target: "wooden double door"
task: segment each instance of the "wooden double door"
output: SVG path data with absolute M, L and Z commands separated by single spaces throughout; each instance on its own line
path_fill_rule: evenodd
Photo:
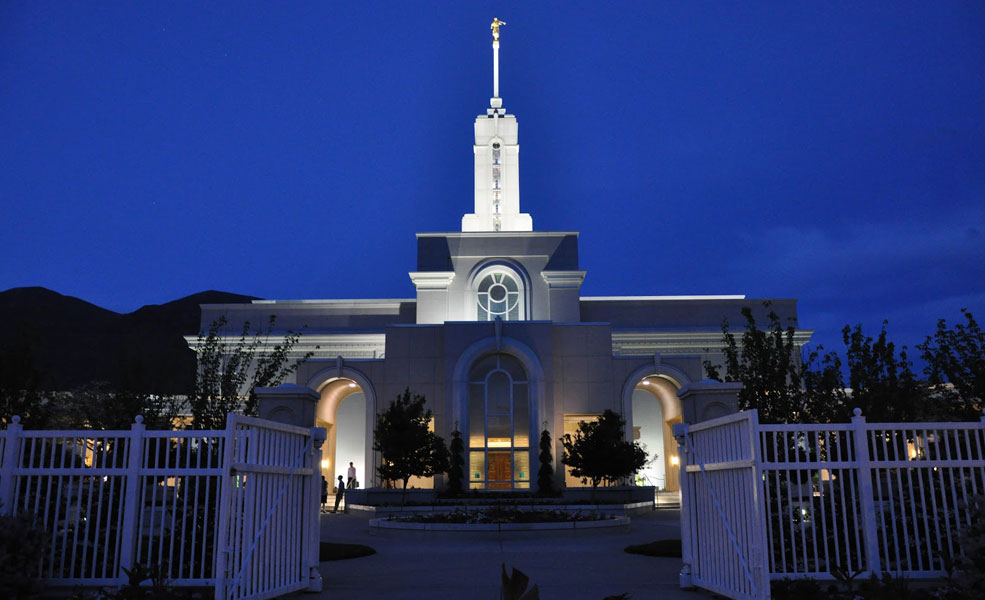
M 510 451 L 491 451 L 488 452 L 488 471 L 487 476 L 488 488 L 493 489 L 508 489 L 512 488 L 512 464 Z

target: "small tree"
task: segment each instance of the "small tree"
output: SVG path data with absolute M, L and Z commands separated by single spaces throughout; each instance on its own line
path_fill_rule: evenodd
M 257 408 L 256 388 L 278 385 L 312 355 L 310 351 L 296 361 L 290 360 L 290 355 L 301 334 L 288 330 L 279 342 L 271 344 L 270 339 L 276 320 L 271 314 L 266 328 L 259 328 L 253 333 L 249 321 L 245 322 L 238 340 L 230 344 L 226 343 L 222 332 L 228 321 L 224 316 L 212 322 L 208 330 L 199 334 L 197 349 L 199 366 L 194 392 L 189 401 L 193 418 L 192 427 L 196 429 L 223 429 L 228 413 L 241 410 L 248 415 L 255 415 Z
M 402 481 L 402 504 L 409 478 L 413 476 L 427 477 L 446 472 L 449 467 L 448 451 L 442 438 L 429 430 L 432 412 L 425 408 L 425 396 L 414 394 L 413 398 L 408 387 L 385 411 L 377 416 L 374 432 L 374 450 L 381 453 L 381 463 L 376 469 L 383 480 Z
M 554 476 L 552 446 L 553 442 L 549 431 L 545 428 L 540 435 L 539 449 L 538 492 L 544 495 L 550 495 L 554 493 Z
M 707 361 L 703 364 L 709 379 L 743 382 L 743 386 L 738 396 L 739 410 L 757 409 L 762 423 L 826 421 L 846 413 L 840 360 L 836 354 L 821 355 L 822 347 L 801 357 L 794 341 L 795 327 L 791 325 L 784 327 L 775 311 L 769 310 L 767 328 L 760 329 L 750 307 L 743 307 L 741 313 L 745 320 L 745 328 L 740 337 L 741 343 L 731 331 L 727 320 L 723 322 L 724 378 L 717 365 Z M 767 302 L 763 305 L 768 309 L 771 303 Z
M 576 435 L 566 434 L 561 438 L 564 450 L 562 462 L 571 468 L 572 475 L 581 478 L 583 482 L 591 481 L 593 490 L 603 481 L 611 483 L 634 474 L 646 464 L 647 453 L 635 442 L 625 441 L 624 436 L 625 420 L 617 413 L 608 409 L 594 422 L 579 422 Z
M 941 418 L 973 418 L 979 416 L 985 403 L 985 334 L 969 310 L 961 309 L 966 322 L 949 328 L 944 318 L 938 321 L 936 333 L 916 348 L 922 351 L 922 357 L 926 363 L 925 374 L 939 401 L 939 410 Z
M 926 411 L 929 398 L 927 387 L 917 379 L 911 368 L 912 363 L 908 359 L 905 345 L 898 353 L 893 342 L 887 339 L 886 322 L 884 321 L 878 337 L 874 339 L 864 334 L 861 325 L 845 326 L 842 331 L 846 349 L 846 360 L 849 372 L 850 406 L 860 408 L 870 422 L 900 422 L 920 420 Z
M 464 443 L 460 432 L 457 428 L 452 434 L 452 438 L 450 444 L 450 461 L 448 471 L 448 489 L 450 493 L 454 495 L 461 494 L 464 490 L 463 486 L 464 472 Z

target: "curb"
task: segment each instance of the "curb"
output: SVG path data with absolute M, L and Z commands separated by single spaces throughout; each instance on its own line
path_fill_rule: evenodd
M 630 517 L 619 516 L 615 518 L 595 521 L 578 521 L 560 522 L 484 524 L 442 523 L 425 523 L 394 521 L 383 518 L 369 519 L 370 528 L 424 531 L 456 531 L 491 532 L 560 530 L 593 529 L 626 526 L 630 524 Z

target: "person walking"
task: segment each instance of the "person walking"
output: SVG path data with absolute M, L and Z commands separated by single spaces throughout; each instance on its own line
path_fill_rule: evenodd
M 337 489 L 334 508 L 332 512 L 333 514 L 337 513 L 340 503 L 343 499 L 345 493 L 346 485 L 341 474 L 340 476 L 339 474 L 337 482 Z
M 348 474 L 347 486 L 346 484 L 347 489 L 354 489 L 356 482 L 356 470 L 352 461 L 351 463 L 350 461 L 347 476 Z

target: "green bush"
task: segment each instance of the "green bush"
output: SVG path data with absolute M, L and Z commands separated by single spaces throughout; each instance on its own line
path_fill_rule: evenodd
M 43 586 L 40 576 L 43 558 L 48 541 L 46 532 L 32 515 L 5 516 L 0 516 L 0 598 L 28 598 L 40 592 Z

